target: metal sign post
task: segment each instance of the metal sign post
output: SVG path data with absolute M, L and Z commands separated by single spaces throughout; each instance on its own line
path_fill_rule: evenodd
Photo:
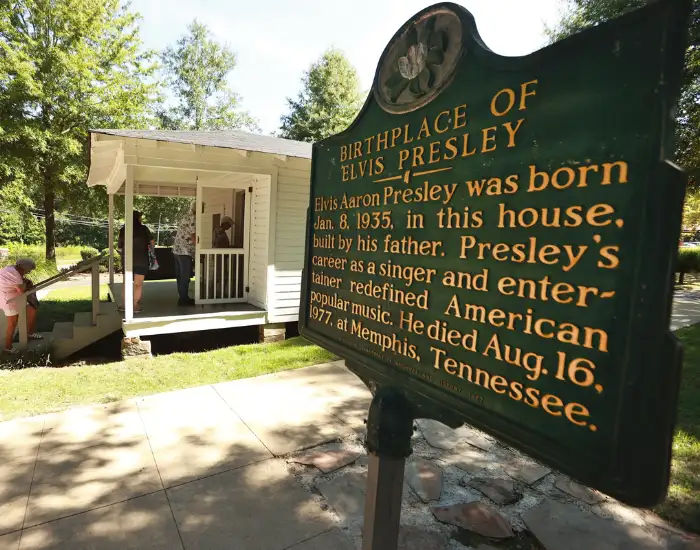
M 411 454 L 411 439 L 413 428 L 413 417 L 409 403 L 400 391 L 389 387 L 379 389 L 374 396 L 370 407 L 367 428 L 366 446 L 369 454 L 368 476 L 366 489 L 363 540 L 363 550 L 393 550 L 397 548 L 400 520 L 405 458 Z

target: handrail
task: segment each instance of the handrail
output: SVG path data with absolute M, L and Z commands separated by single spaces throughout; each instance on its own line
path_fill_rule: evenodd
M 27 297 L 37 291 L 48 287 L 60 281 L 67 279 L 71 275 L 90 269 L 91 273 L 92 323 L 93 326 L 97 324 L 97 318 L 99 311 L 99 262 L 107 257 L 107 253 L 103 252 L 97 256 L 84 260 L 67 270 L 42 281 L 12 299 L 18 302 L 18 307 L 19 349 L 26 349 L 28 342 L 27 309 Z
M 245 252 L 245 248 L 200 248 L 199 251 L 200 254 L 234 254 L 232 253 L 238 254 L 242 254 Z
M 38 283 L 12 299 L 16 300 L 29 295 L 63 280 L 74 274 L 84 271 L 92 267 L 92 265 L 107 257 L 107 253 L 103 252 L 97 256 L 84 260 L 83 260 L 68 270 L 52 276 Z

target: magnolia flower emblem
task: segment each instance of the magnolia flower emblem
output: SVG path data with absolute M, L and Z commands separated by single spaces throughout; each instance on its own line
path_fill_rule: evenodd
M 435 29 L 436 17 L 429 17 L 428 19 L 411 26 L 407 32 L 403 43 L 404 47 L 398 58 L 395 69 L 386 81 L 390 101 L 395 102 L 407 88 L 412 97 L 419 97 L 424 95 L 434 87 L 436 76 L 436 72 L 443 63 L 449 44 L 448 34 L 444 31 Z
M 426 65 L 427 49 L 426 45 L 421 43 L 410 46 L 406 55 L 399 58 L 398 63 L 399 72 L 403 78 L 410 80 L 416 78 L 422 72 Z

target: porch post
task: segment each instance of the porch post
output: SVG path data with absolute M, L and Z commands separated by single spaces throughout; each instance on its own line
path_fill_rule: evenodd
M 109 283 L 111 288 L 114 284 L 114 195 L 108 192 L 108 261 Z
M 125 221 L 124 248 L 125 254 L 122 260 L 124 265 L 123 291 L 125 314 L 125 320 L 130 321 L 133 317 L 133 234 L 134 230 L 133 223 L 133 193 L 134 189 L 133 172 L 133 165 L 127 165 L 126 175 L 125 196 Z

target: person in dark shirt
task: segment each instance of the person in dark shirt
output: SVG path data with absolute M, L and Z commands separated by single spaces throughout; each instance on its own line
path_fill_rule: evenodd
M 228 216 L 224 216 L 221 220 L 219 227 L 214 229 L 212 237 L 212 248 L 230 248 L 230 241 L 226 232 L 233 226 L 233 222 L 232 218 Z
M 142 223 L 142 213 L 138 211 L 133 211 L 133 280 L 134 288 L 133 292 L 134 312 L 139 312 L 142 310 L 140 302 L 142 297 L 144 280 L 149 268 L 148 248 L 149 244 L 155 244 L 151 233 L 147 226 Z M 122 264 L 125 270 L 126 261 L 125 258 L 125 248 L 124 244 L 125 226 L 120 229 L 118 240 L 118 246 L 122 259 Z

